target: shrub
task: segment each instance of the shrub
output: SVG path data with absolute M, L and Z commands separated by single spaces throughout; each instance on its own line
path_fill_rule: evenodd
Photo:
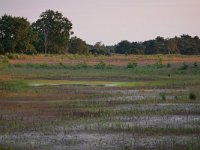
M 95 68 L 98 69 L 105 69 L 107 65 L 105 64 L 107 63 L 105 63 L 101 61 L 101 62 L 95 65 Z
M 196 99 L 196 95 L 194 93 L 190 93 L 189 96 L 190 101 L 191 100 L 195 100 Z
M 133 68 L 137 67 L 137 63 L 135 62 L 130 62 L 127 64 L 127 68 L 130 68 L 128 69 Z

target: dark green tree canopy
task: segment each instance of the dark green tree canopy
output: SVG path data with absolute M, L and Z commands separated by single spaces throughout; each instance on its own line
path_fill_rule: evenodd
M 143 54 L 144 52 L 145 46 L 138 42 L 132 42 L 132 43 L 126 40 L 120 42 L 116 45 L 115 50 L 116 53 L 125 54 Z
M 88 54 L 88 48 L 86 42 L 81 39 L 76 37 L 73 37 L 70 39 L 68 52 L 74 54 Z
M 128 40 L 124 40 L 120 42 L 116 45 L 115 50 L 115 52 L 121 54 L 130 54 L 131 52 L 131 42 L 127 41 Z
M 200 41 L 198 37 L 196 35 L 194 38 L 188 35 L 182 35 L 179 40 L 178 45 L 180 49 L 181 54 L 188 54 L 186 55 L 198 54 L 200 50 Z
M 90 46 L 91 48 L 90 49 L 90 53 L 94 54 L 95 55 L 111 55 L 111 48 L 107 47 L 101 42 L 96 42 L 94 46 Z
M 46 53 L 64 53 L 67 49 L 68 44 L 69 40 L 70 34 L 72 34 L 71 30 L 72 28 L 72 23 L 65 17 L 63 17 L 63 15 L 57 11 L 49 10 L 47 10 L 40 15 L 40 19 L 39 19 L 34 23 L 32 25 L 32 29 L 38 33 L 39 38 L 36 43 L 35 45 L 39 51 L 43 51 Z
M 8 15 L 3 15 L 0 19 L 0 54 L 11 53 L 23 53 L 27 54 L 38 53 L 58 53 L 62 54 L 68 52 L 74 54 L 86 54 L 91 53 L 95 55 L 110 55 L 111 53 L 128 54 L 173 54 L 196 55 L 200 55 L 200 40 L 198 36 L 193 37 L 189 35 L 185 34 L 179 37 L 169 38 L 165 39 L 165 38 L 159 36 L 154 39 L 141 42 L 130 42 L 126 40 L 120 42 L 114 46 L 106 46 L 100 42 L 93 45 L 89 45 L 84 41 L 80 38 L 74 37 L 70 39 L 70 35 L 73 35 L 72 28 L 72 23 L 58 11 L 48 10 L 41 14 L 38 20 L 32 24 L 29 23 L 26 18 L 20 17 L 15 17 Z
M 32 43 L 35 38 L 34 34 L 31 31 L 30 27 L 30 23 L 25 18 L 21 17 L 13 17 L 5 14 L 5 15 L 0 18 L 0 39 L 1 51 L 0 53 L 10 52 L 19 53 L 29 53 L 34 51 L 35 49 L 32 44 Z

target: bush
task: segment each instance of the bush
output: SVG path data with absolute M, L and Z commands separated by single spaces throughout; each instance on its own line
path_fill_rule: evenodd
M 189 99 L 192 100 L 196 100 L 196 95 L 194 93 L 190 93 L 189 95 Z
M 127 67 L 128 69 L 137 67 L 137 63 L 135 62 L 129 62 L 127 65 Z
M 107 63 L 105 63 L 101 61 L 101 62 L 95 65 L 95 68 L 98 69 L 105 69 L 107 65 L 105 64 Z

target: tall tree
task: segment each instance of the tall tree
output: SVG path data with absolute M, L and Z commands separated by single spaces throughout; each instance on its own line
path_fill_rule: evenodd
M 30 23 L 25 18 L 21 17 L 13 17 L 5 14 L 5 15 L 1 17 L 0 22 L 0 37 L 1 53 L 7 53 L 5 52 L 13 53 L 11 52 L 20 53 L 29 53 L 34 51 L 35 50 L 32 44 L 33 41 L 35 36 L 34 35 L 31 31 L 30 27 Z
M 88 48 L 86 42 L 81 39 L 76 37 L 73 37 L 70 39 L 68 52 L 74 54 L 88 54 Z
M 121 54 L 130 54 L 132 50 L 132 47 L 131 42 L 127 41 L 128 40 L 124 40 L 120 42 L 116 45 L 115 50 L 115 52 Z
M 178 45 L 180 50 L 181 54 L 191 55 L 194 54 L 198 54 L 199 50 L 198 50 L 199 48 L 198 43 L 198 39 L 199 38 L 195 37 L 194 38 L 188 35 L 182 35 L 179 39 Z
M 166 40 L 166 45 L 168 54 L 179 54 L 180 52 L 180 50 L 178 46 L 178 41 L 179 41 L 177 37 L 169 39 Z
M 142 43 L 138 42 L 132 42 L 131 45 L 131 49 L 130 53 L 133 54 L 144 54 L 145 47 Z
M 32 25 L 33 30 L 37 32 L 39 37 L 35 45 L 40 52 L 44 51 L 44 53 L 64 53 L 67 49 L 68 44 L 70 35 L 74 33 L 72 32 L 71 31 L 72 27 L 72 23 L 65 17 L 63 17 L 63 15 L 57 11 L 49 10 L 47 10 L 40 15 L 40 19 L 39 19 L 34 23 Z

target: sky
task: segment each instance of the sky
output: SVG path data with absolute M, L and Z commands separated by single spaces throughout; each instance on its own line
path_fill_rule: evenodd
M 27 18 L 31 22 L 37 21 L 41 13 L 49 9 L 55 10 L 60 12 L 72 22 L 74 35 L 84 40 L 90 44 L 94 44 L 100 41 L 106 45 L 112 45 L 116 44 L 122 40 L 137 41 L 143 41 L 153 39 L 159 36 L 167 38 L 188 34 L 192 36 L 200 36 L 200 0 L 0 0 L 0 16 L 7 14 L 15 16 L 22 16 Z

